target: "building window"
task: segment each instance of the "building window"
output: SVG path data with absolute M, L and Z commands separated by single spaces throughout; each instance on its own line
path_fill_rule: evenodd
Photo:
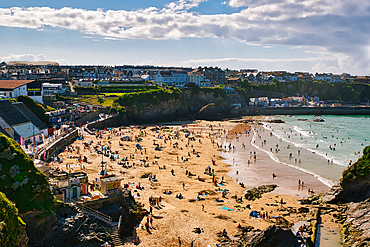
M 28 96 L 34 96 L 34 92 L 28 92 Z
M 35 96 L 41 96 L 41 92 L 35 92 Z

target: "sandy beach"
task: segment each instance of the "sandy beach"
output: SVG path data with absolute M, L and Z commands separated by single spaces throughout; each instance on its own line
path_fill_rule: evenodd
M 62 164 L 52 163 L 51 166 L 58 166 L 64 170 L 83 171 L 88 173 L 90 182 L 99 177 L 101 167 L 102 155 L 97 154 L 96 150 L 101 148 L 98 142 L 120 156 L 115 160 L 111 160 L 107 157 L 103 157 L 108 174 L 115 174 L 123 178 L 122 185 L 126 184 L 138 202 L 144 205 L 144 209 L 150 210 L 149 200 L 151 196 L 162 199 L 159 207 L 153 207 L 151 216 L 153 223 L 149 233 L 144 228 L 147 217 L 143 219 L 136 229 L 136 236 L 126 239 L 128 246 L 132 246 L 130 241 L 137 236 L 142 240 L 140 246 L 178 246 L 178 237 L 180 237 L 183 246 L 189 246 L 193 240 L 195 246 L 213 246 L 218 243 L 216 233 L 225 229 L 230 235 L 235 232 L 238 225 L 244 226 L 248 225 L 262 230 L 274 222 L 272 218 L 264 219 L 248 216 L 254 210 L 274 216 L 285 214 L 279 203 L 282 198 L 285 203 L 283 207 L 300 208 L 298 200 L 309 195 L 306 189 L 310 188 L 317 192 L 325 191 L 328 187 L 311 175 L 272 160 L 268 154 L 256 148 L 251 143 L 256 126 L 228 121 L 213 122 L 205 121 L 197 121 L 185 126 L 178 125 L 154 126 L 132 126 L 99 131 L 94 136 L 84 132 L 84 139 L 76 141 L 58 156 L 64 160 Z M 273 184 L 279 185 L 274 192 L 263 195 L 261 199 L 254 201 L 246 201 L 243 196 L 246 190 L 260 185 Z M 293 223 L 303 219 L 301 214 L 292 213 L 283 217 Z M 257 151 L 256 162 L 253 158 L 249 166 L 247 161 L 251 158 L 250 153 Z M 87 162 L 78 163 L 79 156 L 87 158 Z M 215 176 L 204 174 L 208 167 Z M 230 144 L 236 147 L 234 151 L 224 147 Z M 305 187 L 298 186 L 298 180 L 304 181 Z M 203 229 L 202 233 L 194 233 L 195 228 Z M 269 136 L 266 132 L 262 140 L 268 140 Z M 164 194 L 164 190 L 171 190 L 171 195 Z M 120 140 L 123 137 L 131 138 L 131 141 Z M 184 199 L 175 198 L 180 192 Z M 243 197 L 243 202 L 237 202 L 236 198 Z M 238 182 L 244 182 L 245 188 L 241 187 Z M 135 189 L 138 184 L 144 189 Z M 151 180 L 147 178 L 148 174 L 152 174 Z M 120 160 L 126 156 L 128 161 Z M 250 131 L 249 137 L 244 131 Z M 216 186 L 213 179 L 217 180 Z M 272 173 L 276 175 L 274 179 Z

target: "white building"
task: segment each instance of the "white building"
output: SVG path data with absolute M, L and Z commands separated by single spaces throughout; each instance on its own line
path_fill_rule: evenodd
M 249 105 L 252 106 L 268 106 L 269 104 L 269 98 L 267 97 L 262 97 L 258 98 L 250 98 Z
M 159 85 L 161 86 L 164 82 L 165 83 L 170 86 L 173 86 L 181 88 L 183 87 L 191 81 L 187 72 L 179 71 L 158 71 L 158 73 L 155 77 L 155 82 Z
M 43 95 L 50 95 L 62 93 L 62 84 L 43 83 L 42 88 L 43 86 Z
M 0 80 L 0 93 L 4 93 L 2 94 L 7 98 L 16 98 L 21 95 L 25 95 L 40 103 L 43 103 L 42 95 L 43 95 L 42 83 L 38 81 L 32 80 Z

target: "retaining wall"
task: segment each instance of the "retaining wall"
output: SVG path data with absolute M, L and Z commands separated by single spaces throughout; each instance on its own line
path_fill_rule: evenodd
M 95 120 L 99 118 L 99 111 L 92 111 L 94 112 L 90 112 L 85 115 L 79 119 L 74 122 L 77 124 L 81 124 L 79 123 L 85 124 L 88 120 L 89 122 Z
M 56 155 L 61 151 L 65 148 L 64 147 L 72 143 L 77 139 L 78 135 L 78 130 L 76 129 L 74 130 L 68 134 L 60 138 L 46 148 L 46 153 L 45 150 L 45 149 L 40 151 L 39 155 L 39 159 L 46 161 L 47 160 L 53 156 L 54 154 Z
M 129 123 L 126 117 L 121 116 L 123 115 L 118 114 L 111 117 L 95 122 L 87 124 L 86 126 L 89 130 L 96 129 L 107 128 L 112 127 L 116 127 L 125 125 L 129 124 Z

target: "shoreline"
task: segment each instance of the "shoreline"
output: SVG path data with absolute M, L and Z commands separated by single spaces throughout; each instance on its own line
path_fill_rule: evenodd
M 224 160 L 231 168 L 228 174 L 232 178 L 235 183 L 243 182 L 248 189 L 267 184 L 275 184 L 279 186 L 271 193 L 293 196 L 300 198 L 305 198 L 311 195 L 307 192 L 308 188 L 313 189 L 317 193 L 326 192 L 330 187 L 326 184 L 322 183 L 318 178 L 308 172 L 286 165 L 280 161 L 272 159 L 268 151 L 262 149 L 253 143 L 256 133 L 254 133 L 256 127 L 261 125 L 252 125 L 250 131 L 250 136 L 248 137 L 243 136 L 236 140 L 229 141 L 232 145 L 236 146 L 236 151 L 232 153 L 228 152 L 222 152 L 221 154 L 225 160 Z M 253 161 L 253 157 L 251 157 L 250 152 L 256 152 L 257 156 L 256 161 Z M 245 147 L 244 151 L 240 146 L 240 142 L 245 141 Z M 304 186 L 299 186 L 298 181 L 300 180 L 304 182 Z M 277 176 L 274 179 L 271 173 L 273 173 Z M 247 160 L 251 163 L 247 166 Z M 233 166 L 233 159 L 235 164 Z M 243 150 L 240 152 L 237 150 Z M 264 137 L 268 140 L 266 136 Z

